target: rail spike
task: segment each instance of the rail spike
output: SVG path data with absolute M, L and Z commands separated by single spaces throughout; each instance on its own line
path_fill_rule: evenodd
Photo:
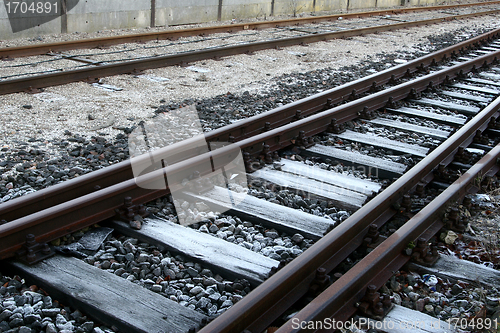
M 312 137 L 307 138 L 305 135 L 305 132 L 302 130 L 300 130 L 298 136 L 294 141 L 295 146 L 302 148 L 308 148 L 314 145 L 314 141 Z
M 334 106 L 333 102 L 331 98 L 328 98 L 323 109 L 325 111 L 330 109 L 334 107 Z
M 143 204 L 138 205 L 133 205 L 131 197 L 124 197 L 124 203 L 122 207 L 115 210 L 116 214 L 121 218 L 129 222 L 130 227 L 137 230 L 141 229 L 143 220 L 142 218 L 147 216 L 149 213 Z
M 422 265 L 427 266 L 431 266 L 435 264 L 439 258 L 439 254 L 437 250 L 437 247 L 433 246 L 429 246 L 428 242 L 423 238 L 419 238 L 417 241 L 416 247 L 412 249 L 411 259 L 415 262 Z
M 246 172 L 248 173 L 252 173 L 261 168 L 262 167 L 260 163 L 252 158 L 249 152 L 243 152 L 243 159 L 245 167 Z
M 364 296 L 356 306 L 361 313 L 366 316 L 378 320 L 382 320 L 383 318 L 389 311 L 393 306 L 389 295 L 382 295 L 377 291 L 377 287 L 374 285 L 369 285 Z
M 322 267 L 321 267 L 316 270 L 316 274 L 315 277 L 311 283 L 308 292 L 312 297 L 319 295 L 326 287 L 330 285 L 330 279 L 329 275 L 326 274 L 326 269 Z
M 45 90 L 42 88 L 35 88 L 31 86 L 29 88 L 24 91 L 29 94 L 34 94 L 41 93 Z
M 433 81 L 430 81 L 427 87 L 426 91 L 433 92 L 437 91 L 436 90 L 435 86 L 434 85 Z
M 263 160 L 266 164 L 270 164 L 273 163 L 273 154 L 270 149 L 270 146 L 264 143 L 262 152 L 260 156 L 261 160 Z
M 303 119 L 302 111 L 300 110 L 296 110 L 296 115 L 295 113 L 294 120 L 297 121 Z
M 341 124 L 337 123 L 337 119 L 336 118 L 332 118 L 334 119 L 331 119 L 331 122 L 327 129 L 327 132 L 337 134 L 343 133 L 346 130 L 344 124 Z
M 465 231 L 465 224 L 464 224 L 458 208 L 454 207 L 452 207 L 448 213 L 445 216 L 443 220 L 445 222 L 446 228 L 460 233 Z
M 35 235 L 29 233 L 26 237 L 26 243 L 24 244 L 22 249 L 16 252 L 16 255 L 19 260 L 29 265 L 31 265 L 41 261 L 54 255 L 54 252 L 47 243 L 40 244 L 36 240 Z
M 379 87 L 378 87 L 376 82 L 374 81 L 370 87 L 369 92 L 371 93 L 375 93 L 380 90 Z M 409 70 L 406 72 L 409 73 Z M 411 76 L 411 72 L 409 75 Z
M 390 96 L 385 106 L 387 108 L 399 108 L 401 103 L 393 100 L 395 99 L 391 96 Z
M 373 111 L 370 111 L 366 105 L 361 112 L 359 114 L 360 117 L 364 119 L 370 120 L 376 118 L 376 116 Z
M 262 132 L 266 132 L 270 130 L 271 130 L 271 123 L 269 122 L 265 122 L 264 127 L 262 131 Z
M 439 181 L 443 181 L 451 184 L 452 176 L 446 168 L 447 167 L 443 164 L 439 164 L 437 168 L 433 170 L 434 177 Z
M 423 64 L 425 63 L 421 63 L 417 68 L 417 71 L 421 73 L 427 73 L 429 72 L 428 68 Z
M 365 238 L 363 240 L 363 245 L 369 248 L 375 248 L 378 243 L 379 245 L 381 238 L 379 237 L 380 235 L 377 225 L 372 223 L 369 227 L 368 231 Z
M 464 164 L 468 164 L 471 162 L 472 154 L 467 151 L 464 147 L 459 147 L 457 150 L 457 151 L 453 158 L 455 160 L 453 161 L 459 162 Z
M 408 97 L 412 99 L 419 99 L 421 98 L 421 94 L 418 92 L 417 92 L 415 88 L 412 88 L 409 93 Z

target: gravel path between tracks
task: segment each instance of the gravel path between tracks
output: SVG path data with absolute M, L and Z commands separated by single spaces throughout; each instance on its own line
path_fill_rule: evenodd
M 158 40 L 140 43 L 133 43 L 114 45 L 98 49 L 69 50 L 59 54 L 14 58 L 0 64 L 0 71 L 5 71 L 0 80 L 20 78 L 31 73 L 46 73 L 63 69 L 67 70 L 92 66 L 92 64 L 61 58 L 61 55 L 72 56 L 89 61 L 111 64 L 115 62 L 176 54 L 225 46 L 285 38 L 302 36 L 313 33 L 321 33 L 366 27 L 396 24 L 401 22 L 448 17 L 455 14 L 466 14 L 499 8 L 498 5 L 460 8 L 452 10 L 433 11 L 376 16 L 362 18 L 340 19 L 329 22 L 322 22 L 297 26 L 263 29 L 258 31 L 252 30 L 237 31 L 230 34 L 226 33 L 213 34 L 206 36 L 193 36 L 172 40 Z M 315 58 L 310 56 L 307 51 L 293 50 L 287 52 L 292 56 L 303 57 L 305 62 L 316 62 Z M 166 82 L 165 78 L 148 78 L 153 80 Z M 201 76 L 201 81 L 214 75 Z M 276 59 L 275 55 L 265 59 Z M 189 67 L 195 71 L 202 69 Z M 381 36 L 391 35 L 382 32 Z M 225 73 L 224 67 L 218 70 Z M 171 75 L 172 71 L 167 71 L 166 74 Z M 273 69 L 269 68 L 272 73 Z
M 276 15 L 274 16 L 259 16 L 254 18 L 244 19 L 234 19 L 220 22 L 216 21 L 196 24 L 192 24 L 165 26 L 140 28 L 101 30 L 93 33 L 81 32 L 77 32 L 66 34 L 51 34 L 40 36 L 33 38 L 24 38 L 0 40 L 0 47 L 13 47 L 34 44 L 36 44 L 42 41 L 46 43 L 52 43 L 64 41 L 70 41 L 91 38 L 96 38 L 123 35 L 176 30 L 235 24 L 239 24 L 252 22 L 271 21 L 284 20 L 293 18 L 293 15 Z M 333 11 L 324 11 L 311 13 L 307 12 L 297 14 L 296 17 L 300 18 L 340 14 L 344 13 L 344 10 L 337 10 Z M 458 1 L 450 1 L 446 4 L 452 5 L 457 4 L 475 3 L 478 1 L 472 0 L 462 0 Z M 357 9 L 351 9 L 348 13 L 353 13 L 367 11 L 366 9 L 359 10 Z M 483 6 L 478 6 L 470 8 L 480 8 Z M 395 7 L 396 9 L 401 7 Z M 448 11 L 453 12 L 453 10 Z
M 210 60 L 196 62 L 187 67 L 170 67 L 146 71 L 143 76 L 120 75 L 101 79 L 104 84 L 122 89 L 118 91 L 106 89 L 105 85 L 91 85 L 82 82 L 47 88 L 44 93 L 32 95 L 23 93 L 0 96 L 4 114 L 0 128 L 0 141 L 8 144 L 14 141 L 26 141 L 31 138 L 48 140 L 62 137 L 65 130 L 89 137 L 100 133 L 109 138 L 143 120 L 151 119 L 157 112 L 197 101 L 202 123 L 207 130 L 262 112 L 268 109 L 329 88 L 369 73 L 383 69 L 448 44 L 460 41 L 470 36 L 496 27 L 497 16 L 487 16 L 435 25 L 325 42 L 314 43 L 307 46 L 294 46 L 278 50 L 264 50 L 252 55 L 240 55 L 224 58 L 220 61 Z M 435 40 L 434 36 L 440 35 L 447 37 Z

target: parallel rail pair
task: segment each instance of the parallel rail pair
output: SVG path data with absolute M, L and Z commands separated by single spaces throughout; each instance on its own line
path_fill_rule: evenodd
M 485 41 L 499 37 L 499 29 L 474 39 L 343 86 L 265 113 L 245 121 L 224 127 L 207 134 L 207 142 L 230 141 L 234 144 L 199 156 L 194 152 L 177 163 L 142 176 L 142 183 L 162 178 L 167 174 L 183 173 L 210 159 L 217 162 L 215 168 L 224 166 L 236 150 L 242 150 L 254 157 L 261 155 L 264 143 L 272 152 L 290 146 L 302 131 L 308 137 L 328 130 L 333 121 L 339 124 L 357 118 L 359 113 L 374 111 L 432 87 L 451 81 L 479 68 L 499 62 L 500 50 L 452 66 L 361 98 L 357 95 L 420 71 L 425 71 L 443 59 L 448 59 L 473 46 L 479 46 Z M 396 213 L 392 207 L 403 195 L 412 191 L 423 178 L 428 183 L 432 178 L 432 171 L 440 164 L 449 164 L 459 147 L 466 147 L 477 133 L 485 130 L 490 120 L 499 116 L 500 97 L 493 102 L 414 167 L 295 260 L 279 271 L 225 313 L 203 328 L 202 332 L 237 332 L 247 330 L 260 333 L 287 309 L 306 294 L 319 269 L 328 273 L 362 243 L 370 225 L 374 223 L 379 227 Z M 26 233 L 34 234 L 38 242 L 47 242 L 115 215 L 115 210 L 123 206 L 124 197 L 131 196 L 134 204 L 143 203 L 167 194 L 168 190 L 147 190 L 139 187 L 132 177 L 131 162 L 127 161 L 0 205 L 0 218 L 8 221 L 0 227 L 0 259 L 11 257 L 25 242 Z M 435 220 L 450 202 L 464 195 L 476 177 L 493 167 L 500 152 L 497 146 L 475 166 L 434 201 L 415 216 L 346 274 L 334 283 L 294 317 L 300 320 L 318 320 L 330 317 L 340 320 L 346 319 L 355 311 L 354 302 L 360 299 L 367 285 L 373 284 L 379 287 L 390 272 L 409 259 L 400 252 L 409 242 L 421 237 L 428 239 L 441 225 Z M 184 150 L 186 142 L 154 152 L 157 157 Z M 289 320 L 279 331 L 284 332 L 297 331 Z M 150 157 L 138 157 L 136 163 L 148 163 Z M 340 105 L 351 98 L 355 100 Z
M 490 10 L 481 12 L 459 15 L 454 15 L 438 18 L 406 22 L 348 30 L 310 34 L 300 36 L 247 43 L 195 51 L 184 52 L 165 56 L 150 57 L 143 59 L 117 62 L 112 64 L 101 64 L 78 69 L 64 70 L 58 72 L 5 80 L 0 81 L 0 95 L 22 92 L 36 92 L 43 88 L 81 81 L 98 82 L 99 78 L 122 74 L 129 74 L 140 73 L 145 70 L 176 65 L 184 65 L 197 61 L 209 59 L 219 59 L 223 57 L 269 49 L 349 37 L 413 27 L 484 15 L 497 14 L 500 10 Z M 183 30 L 174 32 L 155 33 L 136 36 L 104 38 L 89 40 L 0 49 L 0 59 L 18 56 L 23 56 L 83 47 L 95 47 L 102 44 L 108 45 L 133 41 L 166 38 L 175 38 L 203 33 L 212 33 L 229 30 L 227 26 L 216 28 L 203 28 Z M 262 22 L 244 25 L 231 25 L 231 31 L 242 29 L 248 26 L 255 29 L 278 25 L 295 24 L 335 19 L 341 16 L 339 15 L 321 17 L 298 19 L 287 21 Z M 385 14 L 394 12 L 415 11 L 424 10 L 420 7 L 396 10 L 349 14 L 350 16 L 359 17 Z M 447 8 L 451 6 L 441 6 L 437 7 L 427 7 L 427 9 L 442 9 Z M 495 4 L 498 2 L 489 2 L 483 4 Z M 470 6 L 473 4 L 466 4 L 458 6 Z
M 418 79 L 416 84 L 410 83 L 399 85 L 355 101 L 335 107 L 334 106 L 387 83 L 426 69 L 444 59 L 448 59 L 466 50 L 499 36 L 500 28 L 496 30 L 409 62 L 353 82 L 295 102 L 256 116 L 209 132 L 205 136 L 206 142 L 234 142 L 233 146 L 247 152 L 253 157 L 257 157 L 262 151 L 262 145 L 267 144 L 272 152 L 284 148 L 303 131 L 309 136 L 325 131 L 334 119 L 341 123 L 356 118 L 366 107 L 370 112 L 386 105 L 389 100 L 394 102 L 406 98 L 411 91 L 418 92 L 425 90 L 430 83 L 437 85 L 446 80 L 452 79 L 472 69 L 493 61 L 497 55 L 485 55 L 475 60 L 454 66 L 450 69 L 437 72 Z M 132 161 L 125 161 L 106 168 L 48 188 L 0 205 L 0 219 L 9 222 L 0 226 L 0 259 L 7 258 L 22 247 L 26 233 L 36 234 L 38 242 L 47 242 L 115 215 L 115 210 L 123 206 L 124 198 L 128 196 L 132 198 L 135 205 L 142 204 L 168 194 L 168 190 L 148 190 L 138 187 L 133 177 Z M 194 152 L 189 153 L 184 150 L 190 142 L 180 142 L 175 145 L 159 149 L 153 153 L 153 158 L 159 161 L 161 156 L 171 156 L 176 151 L 182 151 L 183 159 L 190 158 L 167 168 L 169 173 L 184 170 L 189 166 L 211 157 L 218 157 L 221 163 L 225 162 L 221 157 L 227 152 L 222 149 L 199 156 Z M 140 156 L 133 160 L 134 165 L 147 164 L 150 160 L 148 156 Z M 157 175 L 164 175 L 160 169 Z

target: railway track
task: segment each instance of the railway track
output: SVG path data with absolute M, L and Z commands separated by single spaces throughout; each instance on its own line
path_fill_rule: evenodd
M 356 310 L 355 303 L 363 300 L 367 286 L 377 289 L 412 256 L 425 262 L 436 255 L 424 246 L 443 225 L 439 218 L 449 204 L 464 196 L 481 177 L 497 173 L 496 159 L 498 155 L 496 121 L 499 105 L 495 68 L 500 50 L 497 30 L 474 39 L 342 86 L 209 133 L 204 138 L 208 142 L 231 142 L 211 151 L 200 151 L 199 146 L 183 141 L 145 156 L 104 169 L 0 205 L 0 218 L 7 221 L 0 226 L 1 259 L 12 257 L 16 252 L 27 261 L 46 260 L 32 267 L 12 261 L 11 266 L 27 275 L 38 276 L 47 290 L 58 294 L 57 287 L 72 295 L 68 302 L 82 306 L 80 293 L 56 282 L 61 276 L 57 262 L 77 268 L 84 266 L 61 258 L 45 259 L 50 251 L 42 244 L 102 221 L 120 215 L 132 222 L 142 219 L 142 204 L 174 192 L 176 184 L 169 182 L 169 188 L 143 188 L 174 174 L 181 180 L 197 173 L 202 177 L 230 164 L 241 149 L 244 153 L 244 165 L 252 180 L 269 183 L 308 195 L 355 212 L 341 223 L 302 212 L 292 213 L 292 209 L 251 197 L 243 198 L 244 208 L 234 207 L 231 201 L 223 201 L 218 188 L 185 194 L 189 200 L 199 201 L 242 219 L 251 219 L 280 232 L 295 233 L 318 242 L 285 266 L 286 260 L 252 256 L 254 252 L 224 241 L 171 223 L 146 220 L 140 231 L 132 229 L 125 223 L 115 222 L 112 227 L 132 237 L 155 243 L 173 251 L 184 245 L 183 254 L 224 273 L 246 279 L 257 288 L 203 328 L 202 332 L 260 332 L 269 327 L 304 296 L 314 299 L 293 316 L 303 322 L 326 319 L 347 320 Z M 103 314 L 94 304 L 87 309 L 90 314 L 123 330 L 150 331 L 162 325 L 170 325 L 179 331 L 207 324 L 207 318 L 195 312 L 183 312 L 171 304 L 159 309 L 140 326 L 137 319 L 125 319 L 110 310 Z M 377 195 L 382 184 L 366 179 L 339 175 L 282 158 L 287 155 L 315 160 L 326 159 L 352 165 L 368 175 L 395 181 Z M 396 162 L 347 151 L 341 144 L 325 145 L 329 140 L 386 148 L 413 159 L 413 163 L 399 157 Z M 364 244 L 375 248 L 351 269 L 331 284 L 329 276 L 342 261 Z M 398 129 L 424 138 L 425 147 L 403 143 L 362 132 L 377 132 L 377 128 Z M 416 214 L 407 200 L 426 191 L 429 186 L 440 186 L 446 189 Z M 378 234 L 389 219 L 403 215 L 404 223 L 399 229 L 379 238 Z M 477 164 L 466 147 L 480 149 L 486 153 Z M 200 245 L 191 250 L 179 240 L 193 238 Z M 401 254 L 410 242 L 420 240 L 412 254 Z M 279 331 L 297 331 L 291 320 L 283 323 Z M 133 179 L 133 165 L 149 172 Z M 151 169 L 151 159 L 158 161 L 168 158 L 168 167 L 156 162 L 156 170 Z M 173 315 L 154 322 L 163 310 Z M 365 312 L 380 310 L 376 301 L 374 308 L 364 307 Z M 459 229 L 464 226 L 457 222 L 446 227 Z M 201 168 L 207 160 L 212 161 L 211 168 Z M 216 252 L 225 259 L 220 262 L 214 260 Z M 279 166 L 259 168 L 266 163 Z M 399 120 L 392 119 L 390 114 L 398 114 Z M 250 270 L 241 264 L 254 264 Z M 99 278 L 105 279 L 110 276 L 99 273 Z M 233 193 L 233 200 L 242 194 Z M 359 123 L 368 128 L 360 130 Z M 460 170 L 460 178 L 453 168 Z M 34 235 L 26 241 L 26 234 Z
M 404 8 L 395 9 L 341 14 L 290 19 L 227 25 L 158 32 L 154 32 L 121 36 L 114 36 L 73 41 L 53 43 L 48 43 L 17 47 L 9 47 L 0 49 L 0 59 L 5 59 L 45 54 L 51 52 L 58 52 L 79 49 L 87 49 L 114 45 L 126 43 L 144 42 L 154 40 L 171 39 L 219 33 L 233 33 L 238 31 L 263 29 L 307 24 L 342 19 L 359 18 L 425 11 L 444 10 L 482 6 L 494 5 L 500 3 L 497 1 L 491 1 L 487 2 L 436 6 Z
M 112 45 L 129 41 L 157 40 L 166 38 L 175 39 L 180 37 L 202 35 L 225 31 L 228 27 L 191 29 L 165 33 L 155 33 L 138 36 L 119 37 L 63 43 L 48 44 L 13 48 L 5 48 L 0 51 L 0 58 L 9 59 L 31 55 L 48 53 L 52 59 L 37 60 L 24 64 L 11 65 L 12 69 L 27 68 L 48 62 L 60 61 L 69 62 L 75 61 L 83 65 L 74 67 L 67 64 L 53 67 L 49 70 L 30 73 L 21 72 L 0 80 L 0 94 L 8 94 L 18 92 L 38 92 L 45 87 L 60 85 L 72 82 L 83 81 L 91 83 L 98 83 L 100 78 L 121 74 L 139 74 L 148 69 L 177 65 L 186 66 L 190 63 L 201 60 L 215 59 L 238 54 L 250 54 L 260 50 L 283 47 L 362 35 L 437 23 L 450 20 L 465 19 L 469 17 L 496 14 L 498 9 L 454 15 L 448 14 L 429 19 L 419 20 L 404 20 L 398 23 L 381 25 L 376 21 L 359 28 L 341 27 L 336 23 L 331 26 L 322 25 L 299 31 L 285 30 L 278 28 L 267 38 L 243 43 L 237 39 L 235 42 L 227 41 L 228 37 L 213 37 L 213 39 L 220 38 L 218 47 L 209 46 L 204 49 L 187 49 L 180 52 L 176 49 L 186 47 L 181 43 L 172 42 L 161 49 L 156 46 L 150 48 L 160 50 L 153 56 L 141 56 L 131 60 L 126 60 L 119 58 L 112 61 L 102 61 L 88 56 L 90 55 L 66 54 L 59 55 L 52 52 L 83 47 L 96 47 L 100 45 Z M 231 25 L 232 32 L 245 28 L 252 29 L 260 29 L 269 26 L 269 22 L 246 25 Z M 311 19 L 296 19 L 289 21 L 272 22 L 273 26 L 281 26 L 311 22 Z M 387 15 L 387 11 L 350 14 L 346 17 L 360 17 L 378 15 Z M 332 16 L 315 18 L 314 22 L 329 20 L 337 20 L 343 16 Z M 430 7 L 436 10 L 449 8 L 449 6 Z M 109 53 L 123 54 L 124 50 L 115 50 Z M 199 41 L 188 40 L 185 44 L 199 43 Z M 421 10 L 421 8 L 406 9 L 411 12 Z M 470 7 L 470 4 L 462 5 L 456 8 Z M 485 3 L 494 6 L 495 2 Z M 400 13 L 397 9 L 394 13 Z M 201 41 L 207 38 L 203 37 Z

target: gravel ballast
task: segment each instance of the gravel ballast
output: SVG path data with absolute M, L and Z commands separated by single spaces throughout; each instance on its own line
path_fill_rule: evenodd
M 111 333 L 116 331 L 111 328 L 98 324 L 79 311 L 63 305 L 35 285 L 28 286 L 20 276 L 9 277 L 0 275 L 0 282 L 2 286 L 0 288 L 0 331 L 8 333 L 28 333 L 39 332 L 52 333 L 63 332 L 67 333 L 71 332 L 86 333 Z
M 397 60 L 407 60 L 492 29 L 497 23 L 496 15 L 444 23 L 438 26 L 415 28 L 378 35 L 351 38 L 288 48 L 284 51 L 274 50 L 261 51 L 252 56 L 242 55 L 226 58 L 221 61 L 204 61 L 192 65 L 211 70 L 203 74 L 180 66 L 148 71 L 146 75 L 168 78 L 170 81 L 160 82 L 124 75 L 104 79 L 103 82 L 122 88 L 122 91 L 110 91 L 83 83 L 47 88 L 44 93 L 32 95 L 21 93 L 0 97 L 4 115 L 0 129 L 1 148 L 0 153 L 0 197 L 4 202 L 25 194 L 92 171 L 128 158 L 127 134 L 141 121 L 146 121 L 184 105 L 196 105 L 203 128 L 207 131 L 265 111 L 397 64 Z M 119 237 L 110 239 L 103 247 L 102 252 L 86 259 L 88 263 L 111 271 L 181 303 L 209 315 L 219 315 L 251 290 L 245 281 L 228 281 L 192 262 L 188 262 L 133 239 Z M 298 254 L 312 244 L 296 235 L 281 235 L 273 230 L 261 230 L 243 222 L 223 225 L 228 229 L 210 231 L 211 225 L 205 225 L 209 233 L 226 232 L 231 226 L 248 232 L 241 245 L 257 251 L 260 235 L 273 239 L 268 255 Z M 308 202 L 285 190 L 276 194 L 256 185 L 250 194 L 281 204 L 301 208 L 307 212 L 341 222 L 352 214 L 318 202 Z M 21 307 L 11 304 L 26 286 L 2 294 L 2 314 L 9 305 L 12 313 Z M 86 324 L 70 316 L 76 311 L 63 309 L 61 313 L 66 323 L 74 320 L 73 326 Z M 414 138 L 416 143 L 431 146 L 435 143 L 425 138 Z M 381 155 L 385 152 L 367 147 L 367 152 Z M 56 315 L 51 321 L 55 325 L 64 321 Z M 441 314 L 440 309 L 431 302 L 435 314 Z M 403 156 L 398 158 L 409 164 L 415 163 Z M 446 291 L 454 286 L 447 285 L 442 288 L 446 297 Z M 491 290 L 490 297 L 498 297 L 497 291 Z M 326 165 L 329 170 L 335 170 L 336 166 Z M 423 276 L 416 283 L 425 284 Z M 22 318 L 8 316 L 9 321 Z M 401 133 L 390 133 L 398 139 Z M 168 217 L 174 211 L 165 211 Z M 288 51 L 304 54 L 299 56 Z M 250 233 L 251 242 L 246 239 Z
M 0 141 L 9 144 L 15 140 L 26 141 L 31 138 L 48 140 L 63 137 L 66 130 L 88 137 L 102 135 L 109 139 L 125 129 L 154 117 L 156 113 L 196 102 L 204 127 L 208 130 L 270 109 L 383 69 L 481 33 L 496 27 L 496 16 L 489 16 L 461 20 L 423 27 L 392 31 L 388 33 L 313 43 L 306 46 L 293 46 L 278 50 L 263 50 L 251 55 L 238 55 L 224 58 L 220 61 L 208 60 L 189 64 L 208 72 L 192 71 L 193 67 L 170 67 L 144 71 L 146 76 L 161 77 L 169 80 L 160 82 L 143 77 L 124 75 L 102 78 L 103 83 L 122 88 L 119 92 L 81 82 L 46 88 L 43 93 L 33 95 L 22 93 L 0 96 L 4 115 L 0 129 Z
M 240 58 L 248 62 L 248 67 L 224 67 L 223 71 L 240 80 L 230 80 L 223 84 L 221 80 L 202 82 L 201 89 L 194 87 L 173 90 L 158 83 L 143 82 L 139 85 L 130 84 L 137 80 L 125 75 L 108 78 L 104 80 L 122 80 L 124 90 L 116 92 L 105 91 L 83 83 L 47 88 L 44 93 L 32 95 L 23 93 L 1 96 L 6 116 L 1 120 L 4 124 L 0 129 L 2 147 L 0 151 L 0 193 L 4 201 L 128 158 L 127 136 L 141 120 L 152 121 L 161 114 L 171 121 L 170 111 L 186 105 L 196 105 L 202 128 L 206 131 L 249 117 L 386 68 L 398 60 L 407 60 L 490 30 L 495 22 L 494 17 L 487 16 L 482 18 L 442 23 L 438 26 L 415 28 L 403 31 L 393 31 L 401 37 L 395 39 L 378 36 L 374 41 L 371 35 L 343 40 L 311 44 L 306 48 L 299 46 L 286 49 L 305 48 L 310 56 L 342 49 L 342 63 L 335 63 L 331 61 L 307 62 L 295 55 L 292 62 L 283 52 L 277 59 L 273 66 L 273 73 L 267 71 L 269 63 L 263 60 L 266 53 L 280 51 L 270 50 L 258 52 L 253 56 L 243 55 L 226 58 L 222 61 L 235 61 Z M 210 75 L 221 72 L 216 67 L 222 62 L 211 61 L 199 63 L 211 70 Z M 415 143 L 431 146 L 437 143 L 422 137 L 411 138 Z M 179 66 L 151 71 L 184 71 L 184 74 L 193 72 Z M 182 84 L 183 78 L 175 78 L 175 74 L 171 80 Z M 305 67 L 298 68 L 294 66 L 295 61 Z M 360 40 L 366 47 L 356 47 Z M 94 111 L 90 112 L 83 104 L 91 107 Z M 262 65 L 260 70 L 249 70 Z M 52 99 L 54 93 L 60 97 Z

